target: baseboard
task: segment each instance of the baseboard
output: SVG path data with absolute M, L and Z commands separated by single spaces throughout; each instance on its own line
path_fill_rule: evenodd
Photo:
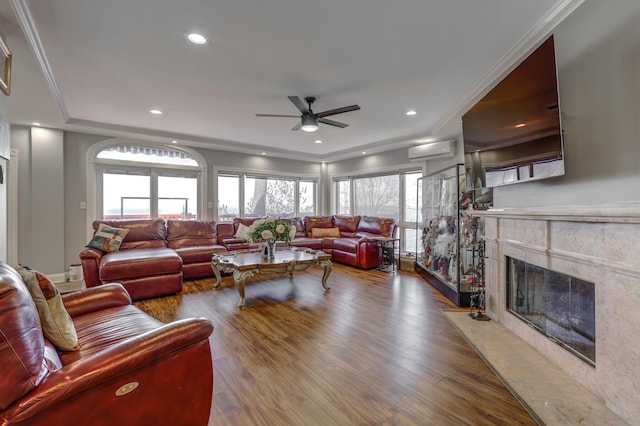
M 67 293 L 80 290 L 85 287 L 84 286 L 84 281 L 82 280 L 80 281 L 67 281 L 55 283 L 55 284 L 58 289 L 60 293 Z
M 47 275 L 47 278 L 52 282 L 58 284 L 56 283 L 61 283 L 66 281 L 66 274 L 64 273 L 59 273 L 57 274 L 51 274 Z

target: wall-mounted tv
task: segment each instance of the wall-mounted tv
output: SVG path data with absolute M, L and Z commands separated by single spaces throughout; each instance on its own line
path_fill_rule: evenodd
M 558 95 L 557 74 L 553 36 L 551 36 L 475 105 L 462 117 L 465 160 L 467 171 L 467 184 L 474 188 L 486 188 L 564 175 L 563 145 Z

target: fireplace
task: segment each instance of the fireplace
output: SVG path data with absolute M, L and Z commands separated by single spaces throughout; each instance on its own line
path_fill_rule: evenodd
M 640 370 L 639 366 L 640 350 L 636 336 L 640 327 L 638 304 L 640 300 L 640 257 L 637 250 L 640 237 L 640 202 L 611 205 L 565 206 L 499 209 L 473 212 L 484 220 L 486 255 L 485 279 L 486 315 L 529 344 L 532 351 L 537 351 L 606 403 L 607 407 L 631 424 L 640 424 Z M 508 283 L 526 275 L 530 283 L 517 285 L 510 290 Z M 566 350 L 567 339 L 576 343 L 572 349 Z M 549 284 L 542 287 L 545 276 Z M 543 324 L 546 334 L 540 333 Z
M 506 260 L 507 309 L 538 331 L 589 364 L 595 365 L 595 330 L 595 284 L 565 274 L 540 267 L 508 256 Z

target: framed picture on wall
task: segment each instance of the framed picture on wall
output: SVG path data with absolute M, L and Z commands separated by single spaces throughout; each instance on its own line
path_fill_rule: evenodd
M 11 79 L 11 65 L 12 55 L 5 41 L 4 37 L 0 36 L 0 88 L 6 95 L 10 95 Z

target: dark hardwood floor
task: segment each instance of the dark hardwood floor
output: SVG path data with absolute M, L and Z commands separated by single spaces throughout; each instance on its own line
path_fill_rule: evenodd
M 137 306 L 163 321 L 203 315 L 213 322 L 215 329 L 211 338 L 215 377 L 215 386 L 210 424 L 221 425 L 533 425 L 537 424 L 443 315 L 441 310 L 457 308 L 416 274 L 405 272 L 394 274 L 377 271 L 364 271 L 336 264 L 328 282 L 332 289 L 326 294 L 321 286 L 322 268 L 311 268 L 292 279 L 285 275 L 270 274 L 247 279 L 246 310 L 237 310 L 238 295 L 231 276 L 225 276 L 220 290 L 213 290 L 213 279 L 186 282 L 183 294 L 137 302 Z

